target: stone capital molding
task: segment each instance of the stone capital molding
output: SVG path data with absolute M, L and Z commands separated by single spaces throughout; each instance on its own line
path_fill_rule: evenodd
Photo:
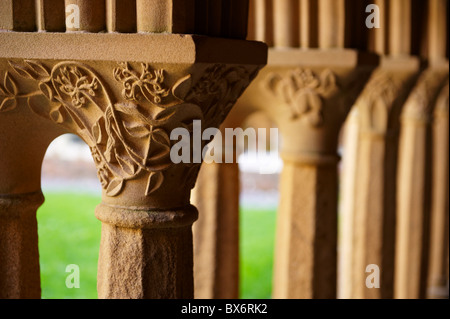
M 339 85 L 335 73 L 329 69 L 325 69 L 318 74 L 310 69 L 298 68 L 290 70 L 285 74 L 275 72 L 269 73 L 263 83 L 264 89 L 286 103 L 290 112 L 290 118 L 294 121 L 302 117 L 306 119 L 311 126 L 315 127 L 321 127 L 324 123 L 323 113 L 324 105 L 324 100 L 330 97 L 339 90 Z
M 447 80 L 447 82 L 442 89 L 439 95 L 437 100 L 435 109 L 434 114 L 435 119 L 438 118 L 447 118 L 448 120 L 449 114 L 449 83 Z
M 186 227 L 191 225 L 198 219 L 198 212 L 196 208 L 191 205 L 178 210 L 174 209 L 169 211 L 149 211 L 145 208 L 141 209 L 136 208 L 112 206 L 101 203 L 96 209 L 96 218 L 105 223 L 119 227 L 131 229 L 152 229 L 173 228 Z
M 24 194 L 0 195 L 0 217 L 4 220 L 12 220 L 22 218 L 18 212 L 35 212 L 43 203 L 45 199 L 41 191 L 32 193 Z
M 421 75 L 417 83 L 408 98 L 405 104 L 401 117 L 402 122 L 414 123 L 420 125 L 426 124 L 431 120 L 434 106 L 439 94 L 441 90 L 448 80 L 449 74 L 448 66 L 445 68 L 430 68 L 425 70 Z
M 203 120 L 202 128 L 219 127 L 236 101 L 258 72 L 261 66 L 254 65 L 205 64 L 180 66 L 176 64 L 152 65 L 146 63 L 112 62 L 66 61 L 9 59 L 0 69 L 0 75 L 3 80 L 0 85 L 0 113 L 17 112 L 25 105 L 36 115 L 51 121 L 80 136 L 90 147 L 101 184 L 107 197 L 119 196 L 130 181 L 138 181 L 142 188 L 140 196 L 152 196 L 167 184 L 179 183 L 178 188 L 184 188 L 184 192 L 193 188 L 200 165 L 196 164 L 175 167 L 170 158 L 170 151 L 175 141 L 169 140 L 172 129 L 182 127 L 191 131 L 193 120 Z M 173 177 L 176 173 L 178 180 Z
M 376 138 L 386 136 L 395 124 L 391 119 L 398 116 L 398 112 L 414 82 L 420 69 L 409 66 L 394 69 L 391 67 L 383 66 L 375 70 L 355 104 L 360 113 L 361 132 L 364 136 L 368 136 Z
M 239 103 L 250 108 L 263 111 L 277 124 L 283 137 L 282 152 L 299 157 L 320 157 L 335 156 L 339 131 L 350 110 L 379 61 L 371 55 L 363 56 L 352 50 L 332 50 L 328 51 L 314 50 L 282 50 L 272 49 L 269 54 L 269 59 L 272 63 L 265 68 L 250 87 Z

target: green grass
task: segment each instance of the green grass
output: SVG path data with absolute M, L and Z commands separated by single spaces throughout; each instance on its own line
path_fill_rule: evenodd
M 97 298 L 96 287 L 97 266 L 101 229 L 101 224 L 94 215 L 94 209 L 100 202 L 100 197 L 78 194 L 46 194 L 45 204 L 37 211 L 41 275 L 42 297 L 48 299 L 56 298 L 61 299 L 92 299 Z M 71 273 L 66 273 L 66 267 L 72 264 L 79 265 L 80 283 L 80 288 L 74 288 L 70 289 L 66 287 L 66 279 Z
M 273 210 L 249 210 L 243 209 L 240 215 L 240 293 L 242 299 L 267 299 L 271 298 L 272 284 L 272 269 L 274 245 L 274 239 L 276 220 L 276 212 Z
M 100 201 L 100 197 L 82 194 L 54 193 L 46 195 L 46 201 L 37 214 L 38 222 L 41 275 L 42 297 L 46 299 L 97 299 L 96 285 L 98 254 L 101 231 L 101 223 L 95 218 L 94 210 Z M 269 210 L 249 210 L 243 209 L 241 213 L 240 246 L 240 273 L 241 299 L 263 299 L 270 298 L 271 292 L 273 246 L 276 212 Z M 66 287 L 66 279 L 71 273 L 66 271 L 66 267 L 72 264 L 78 265 L 80 272 L 80 288 L 74 288 L 70 289 Z

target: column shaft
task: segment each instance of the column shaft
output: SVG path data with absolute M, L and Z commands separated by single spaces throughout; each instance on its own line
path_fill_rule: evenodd
M 354 248 L 352 281 L 353 285 L 352 294 L 354 298 L 390 299 L 393 295 L 393 284 L 395 215 L 395 178 L 397 150 L 395 134 L 388 138 L 366 134 L 360 140 L 357 171 L 358 177 L 356 184 L 356 198 L 354 222 Z M 369 289 L 366 285 L 366 269 L 367 265 L 377 265 L 381 270 L 380 289 Z
M 98 298 L 164 299 L 193 299 L 193 271 L 192 233 L 191 228 L 197 216 L 197 210 L 192 206 L 176 211 L 164 211 L 158 212 L 147 210 L 137 210 L 109 206 L 102 204 L 96 208 L 96 217 L 102 221 L 102 233 L 98 269 Z
M 36 17 L 37 27 L 39 31 L 56 32 L 65 32 L 65 13 L 64 0 L 36 0 Z
M 24 0 L 20 1 L 14 0 L 0 0 L 0 30 L 5 30 L 27 32 L 36 30 L 35 0 Z
M 431 127 L 430 122 L 431 114 L 437 96 L 440 91 L 444 81 L 448 78 L 448 67 L 441 69 L 428 69 L 422 74 L 408 99 L 402 112 L 399 148 L 397 204 L 396 239 L 395 280 L 394 287 L 394 297 L 402 299 L 409 298 L 426 298 L 426 278 L 428 265 L 430 204 L 431 200 Z
M 273 2 L 274 18 L 274 47 L 298 47 L 299 40 L 298 19 L 299 12 L 297 0 L 278 0 Z
M 448 84 L 443 90 L 436 106 L 436 110 L 434 114 L 433 131 L 433 177 L 432 186 L 433 192 L 432 197 L 431 218 L 430 257 L 428 280 L 428 287 L 427 296 L 430 298 L 448 298 L 449 294 L 448 287 L 448 278 L 449 222 L 449 170 L 448 166 L 449 160 L 449 133 L 448 94 Z
M 37 299 L 41 297 L 38 240 L 36 210 L 45 201 L 41 192 L 18 195 L 0 195 L 0 298 L 17 299 Z
M 352 281 L 353 273 L 352 269 L 353 265 L 352 259 L 353 249 L 353 241 L 355 206 L 354 196 L 357 177 L 356 167 L 358 158 L 359 142 L 358 136 L 360 131 L 359 119 L 360 115 L 357 108 L 354 108 L 349 115 L 343 130 L 343 156 L 340 183 L 340 188 L 339 215 L 341 219 L 338 235 L 339 240 L 338 261 L 338 298 L 345 299 L 351 298 L 352 292 Z
M 193 192 L 192 202 L 198 208 L 200 217 L 194 226 L 194 249 L 195 297 L 202 299 L 239 299 L 239 168 L 237 163 L 230 164 L 204 163 L 201 169 L 196 187 Z
M 274 288 L 273 297 L 281 299 L 290 298 L 310 299 L 314 298 L 325 299 L 331 299 L 336 297 L 337 219 L 337 169 L 335 160 L 333 164 L 329 163 L 325 165 L 311 164 L 305 164 L 285 161 L 281 179 L 281 200 L 278 217 L 274 271 Z
M 345 0 L 319 0 L 318 4 L 319 6 L 319 48 L 325 49 L 334 48 L 344 48 L 345 40 Z
M 136 1 L 122 0 L 107 0 L 106 5 L 106 22 L 108 32 L 132 33 L 136 32 L 136 13 L 137 15 L 136 6 Z
M 106 5 L 105 0 L 65 0 L 66 12 L 66 30 L 71 31 L 100 32 L 106 30 Z M 79 25 L 77 22 L 79 17 Z

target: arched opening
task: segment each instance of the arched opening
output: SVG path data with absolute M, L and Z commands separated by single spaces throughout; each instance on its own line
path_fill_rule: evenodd
M 97 280 L 97 267 L 100 238 L 101 222 L 95 218 L 94 210 L 101 200 L 101 187 L 96 176 L 96 169 L 90 154 L 89 148 L 81 139 L 74 135 L 66 134 L 54 140 L 47 150 L 42 169 L 42 188 L 45 198 L 45 203 L 37 211 L 39 242 L 39 251 L 42 299 L 93 299 L 97 298 L 96 284 Z

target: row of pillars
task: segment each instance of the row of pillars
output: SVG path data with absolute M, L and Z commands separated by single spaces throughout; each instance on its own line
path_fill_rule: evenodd
M 413 1 L 372 1 L 380 9 L 380 29 L 365 30 L 365 1 L 328 1 L 250 0 L 250 37 L 270 44 L 269 63 L 238 103 L 228 120 L 230 125 L 237 127 L 236 120 L 254 111 L 263 111 L 277 124 L 283 138 L 282 155 L 284 166 L 281 176 L 273 281 L 273 298 L 405 298 L 448 297 L 448 112 L 448 42 L 446 38 L 448 0 Z M 238 256 L 238 214 L 239 174 L 237 166 L 218 164 L 203 164 L 192 202 L 199 208 L 200 218 L 194 228 L 194 247 L 203 247 L 208 242 L 208 249 L 195 249 L 195 260 L 208 260 L 209 264 L 196 265 L 196 295 L 200 298 L 238 298 L 238 261 L 222 262 L 226 255 Z M 293 122 L 288 113 L 298 105 L 284 96 L 274 97 L 273 91 L 288 90 L 290 81 L 299 80 L 295 89 L 305 95 L 300 80 L 307 81 L 306 75 L 313 76 L 319 84 L 332 72 L 340 87 L 331 95 L 316 93 L 322 100 L 323 125 L 312 128 L 304 123 L 307 117 Z M 380 57 L 367 77 L 362 72 L 356 75 L 361 88 L 351 81 L 351 72 L 369 66 L 370 62 L 349 62 L 352 49 L 373 52 Z M 345 147 L 340 184 L 338 180 L 338 135 L 351 109 L 351 116 L 345 134 L 353 135 Z M 380 289 L 371 289 L 366 286 L 368 265 L 377 265 L 380 270 Z
M 300 48 L 304 49 L 317 48 L 323 49 L 342 48 L 353 48 L 363 51 L 375 52 L 381 55 L 398 55 L 419 54 L 426 57 L 435 58 L 441 54 L 442 50 L 447 51 L 446 44 L 437 28 L 445 23 L 445 15 L 439 16 L 431 12 L 440 12 L 445 13 L 448 9 L 445 1 L 433 1 L 429 2 L 413 0 L 401 0 L 397 1 L 377 0 L 370 1 L 362 0 L 357 1 L 335 0 L 254 0 L 250 2 L 249 29 L 249 38 L 265 42 L 270 46 L 277 48 Z M 373 11 L 367 9 L 369 4 L 376 4 L 378 11 L 378 28 L 368 29 L 366 25 L 366 20 Z M 430 10 L 430 17 L 434 23 L 427 24 L 419 15 Z M 425 50 L 420 49 L 424 41 L 428 42 L 429 49 Z M 424 31 L 429 28 L 427 36 Z
M 413 17 L 425 1 L 377 1 L 390 14 L 383 32 L 367 32 L 379 50 L 372 49 L 382 59 L 353 50 L 360 48 L 358 28 L 347 1 L 319 0 L 317 8 L 317 31 L 296 27 L 300 37 L 280 32 L 286 27 L 279 18 L 273 20 L 273 48 L 270 53 L 269 63 L 236 107 L 263 110 L 277 124 L 283 137 L 282 157 L 285 163 L 281 179 L 281 201 L 279 210 L 274 277 L 274 298 L 333 298 L 337 296 L 338 240 L 338 135 L 345 120 L 353 105 L 361 112 L 356 165 L 353 212 L 348 219 L 353 225 L 348 233 L 353 247 L 345 260 L 351 260 L 350 297 L 360 298 L 419 297 L 423 296 L 423 279 L 426 269 L 427 208 L 430 201 L 426 196 L 427 164 L 431 111 L 437 109 L 435 101 L 443 101 L 442 113 L 448 112 L 448 100 L 444 88 L 448 80 L 448 64 L 444 42 L 447 1 L 431 0 L 426 3 L 429 25 L 426 34 L 427 69 L 423 71 L 420 60 L 414 57 Z M 98 284 L 99 296 L 113 298 L 190 298 L 193 294 L 190 226 L 197 217 L 197 211 L 185 201 L 186 189 L 179 198 L 160 191 L 161 197 L 137 198 L 129 191 L 119 200 L 105 196 L 105 202 L 97 208 L 96 215 L 103 223 Z M 237 298 L 237 229 L 238 199 L 237 166 L 207 166 L 202 168 L 207 179 L 200 177 L 197 191 L 212 195 L 197 196 L 194 203 L 207 221 L 198 220 L 196 231 L 206 234 L 201 242 L 194 234 L 194 247 L 205 247 L 195 251 L 197 261 L 205 260 L 203 270 L 196 269 L 196 287 L 205 287 L 205 293 L 196 292 L 197 298 Z M 34 191 L 40 186 L 16 182 L 21 179 L 38 181 L 40 177 L 21 174 L 7 179 L 14 182 L 1 193 L 23 195 L 0 197 L 0 216 L 9 222 L 2 224 L 0 254 L 14 261 L 14 266 L 2 259 L 0 265 L 8 265 L 8 279 L 1 283 L 9 288 L 1 290 L 8 296 L 32 295 L 21 290 L 30 288 L 37 295 L 40 287 L 26 277 L 38 278 L 38 274 L 26 271 L 27 267 L 37 269 L 26 260 L 36 260 L 37 249 L 23 249 L 38 240 L 30 228 L 35 229 L 35 216 L 28 214 L 40 204 L 42 196 Z M 22 10 L 35 20 L 35 14 L 15 7 L 19 1 L 6 1 L 7 14 L 1 13 L 2 29 L 21 31 L 15 19 Z M 274 12 L 297 15 L 306 6 L 312 9 L 314 1 L 276 1 L 272 2 Z M 378 264 L 383 276 L 380 289 L 368 289 L 365 284 L 365 269 L 368 264 Z M 439 218 L 432 218 L 431 224 L 443 227 L 448 208 L 448 191 L 436 196 Z M 4 141 L 4 149 L 15 149 L 28 133 L 31 145 L 35 137 L 31 132 L 25 131 Z M 319 50 L 282 50 L 283 47 L 297 48 L 297 40 L 316 42 Z M 6 112 L 1 123 L 27 121 L 24 116 Z M 433 170 L 441 186 L 449 187 L 444 172 Z M 12 152 L 0 162 L 5 167 L 14 167 Z M 433 254 L 441 256 L 446 242 L 433 246 Z M 17 124 L 17 127 L 42 127 L 43 122 Z M 395 202 L 395 227 L 391 222 L 394 214 L 384 204 Z M 441 239 L 447 230 L 433 231 L 433 240 Z M 21 149 L 20 160 L 36 156 Z M 286 21 L 310 25 L 316 24 L 293 18 Z M 435 131 L 449 130 L 444 117 L 443 124 Z M 143 181 L 136 181 L 135 189 L 145 188 Z M 442 162 L 447 161 L 440 153 L 435 156 Z M 138 270 L 139 277 L 124 269 Z M 37 172 L 39 168 L 37 164 L 27 170 Z M 441 134 L 434 141 L 446 141 Z M 395 191 L 390 188 L 394 176 Z M 265 16 L 271 17 L 272 13 L 266 9 Z M 316 18 L 302 11 L 304 17 Z M 183 209 L 168 209 L 174 205 Z
M 194 34 L 216 37 L 246 39 L 247 33 L 248 1 L 234 0 L 95 0 L 2 0 L 0 4 L 0 29 L 25 32 L 41 31 L 50 32 L 107 32 L 134 33 L 138 32 Z

